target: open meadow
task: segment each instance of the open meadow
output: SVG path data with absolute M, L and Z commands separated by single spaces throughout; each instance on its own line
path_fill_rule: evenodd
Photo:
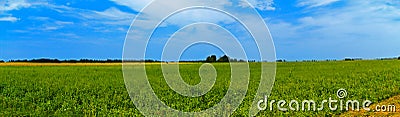
M 22 64 L 8 63 L 0 63 L 0 116 L 34 116 L 95 115 L 141 116 L 141 113 L 136 109 L 129 96 L 125 87 L 121 64 L 116 63 L 110 64 L 34 64 L 26 63 Z M 400 60 L 368 60 L 366 61 L 341 61 L 319 62 L 285 62 L 277 63 L 277 71 L 274 86 L 269 100 L 286 100 L 288 103 L 291 100 L 313 100 L 320 102 L 330 98 L 339 100 L 336 94 L 339 88 L 346 89 L 348 94 L 345 99 L 370 100 L 375 104 L 379 102 L 385 102 L 385 104 L 396 104 L 397 108 L 397 112 L 385 114 L 391 115 L 399 113 L 400 103 L 397 98 L 390 101 L 386 100 L 400 94 Z M 214 87 L 206 94 L 202 96 L 191 98 L 180 95 L 169 88 L 162 75 L 160 64 L 152 64 L 146 65 L 146 69 L 149 81 L 154 91 L 163 102 L 172 108 L 189 112 L 194 112 L 203 110 L 211 107 L 219 102 L 225 94 L 229 86 L 230 76 L 230 68 L 228 63 L 212 63 L 217 71 L 218 75 Z M 261 71 L 260 63 L 250 63 L 250 80 L 249 89 L 245 98 L 238 109 L 233 114 L 233 116 L 247 116 L 251 104 L 258 87 L 259 78 Z M 259 116 L 331 116 L 346 113 L 346 110 L 341 110 L 331 111 L 326 104 L 324 109 L 319 111 L 288 111 L 270 110 L 260 111 Z M 181 75 L 187 83 L 195 85 L 201 80 L 197 72 L 202 63 L 194 63 L 190 64 L 180 64 Z M 374 115 L 373 111 L 365 114 L 370 115 Z

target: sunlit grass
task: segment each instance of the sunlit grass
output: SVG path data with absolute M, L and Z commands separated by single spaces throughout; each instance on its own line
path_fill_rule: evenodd
M 142 114 L 135 107 L 129 97 L 125 86 L 122 71 L 121 63 L 105 64 L 41 64 L 23 63 L 11 65 L 11 63 L 1 63 L 0 68 L 0 115 L 36 115 L 40 116 L 55 115 L 125 115 L 137 116 Z M 400 61 L 394 60 L 385 61 L 315 62 L 277 63 L 277 74 L 275 83 L 270 100 L 285 100 L 288 102 L 293 99 L 298 100 L 312 100 L 319 101 L 327 99 L 331 97 L 337 100 L 336 91 L 341 88 L 347 89 L 348 95 L 345 99 L 357 99 L 362 100 L 366 99 L 376 102 L 382 101 L 396 95 L 400 94 Z M 184 97 L 172 91 L 165 82 L 162 77 L 162 72 L 159 64 L 149 64 L 146 66 L 151 85 L 160 99 L 173 108 L 185 111 L 194 112 L 206 109 L 218 103 L 225 93 L 228 88 L 230 72 L 229 65 L 223 63 L 213 64 L 218 72 L 218 78 L 212 90 L 205 95 L 197 98 L 192 98 Z M 260 63 L 250 63 L 251 73 L 250 86 L 244 101 L 233 115 L 240 116 L 247 116 L 254 95 L 257 90 L 260 71 Z M 327 108 L 321 111 L 293 111 L 283 112 L 276 109 L 272 111 L 261 111 L 258 115 L 279 116 L 298 116 L 302 115 L 317 116 L 327 116 L 338 115 L 345 111 L 331 111 Z M 199 83 L 198 69 L 201 64 L 182 64 L 181 69 L 181 74 L 185 81 L 194 84 Z

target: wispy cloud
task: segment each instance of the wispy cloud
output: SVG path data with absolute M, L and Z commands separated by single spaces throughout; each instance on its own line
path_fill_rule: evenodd
M 29 27 L 28 30 L 32 31 L 36 30 L 37 31 L 51 31 L 58 30 L 67 26 L 72 26 L 76 23 L 70 21 L 66 21 L 58 20 L 48 17 L 34 16 L 32 16 L 28 18 L 32 21 L 33 21 L 37 22 L 42 24 L 42 25 L 34 27 Z
M 392 56 L 393 52 L 400 51 L 400 49 L 394 43 L 400 43 L 398 30 L 400 30 L 400 4 L 389 4 L 391 0 L 385 1 L 346 1 L 346 4 L 342 6 L 333 8 L 323 8 L 317 11 L 314 10 L 302 15 L 304 17 L 298 17 L 296 22 L 284 21 L 275 18 L 270 23 L 271 32 L 275 38 L 279 40 L 281 47 L 287 48 L 279 50 L 285 50 L 286 54 L 298 50 L 308 51 L 302 53 L 305 54 L 324 56 L 341 55 L 341 57 L 350 56 L 361 56 L 365 57 L 380 56 Z M 323 2 L 312 6 L 317 6 L 328 2 Z M 323 51 L 327 53 L 312 53 L 315 52 L 320 52 Z M 375 53 L 375 55 L 371 55 L 370 52 Z
M 109 0 L 112 1 L 119 5 L 126 6 L 132 9 L 133 10 L 134 10 L 138 12 L 142 10 L 140 9 L 142 9 L 148 4 L 154 0 Z
M 55 21 L 54 23 L 58 25 L 73 25 L 74 23 L 75 22 L 62 21 Z
M 0 12 L 15 10 L 18 10 L 22 8 L 26 8 L 31 6 L 32 5 L 25 0 L 2 0 L 4 1 L 0 1 Z
M 120 32 L 122 28 L 128 27 L 133 19 L 135 14 L 122 11 L 115 7 L 111 7 L 103 11 L 99 11 L 86 9 L 76 8 L 68 6 L 63 5 L 59 5 L 45 2 L 30 2 L 23 0 L 21 1 L 3 2 L 1 9 L 4 10 L 1 12 L 7 12 L 13 10 L 19 10 L 25 8 L 36 6 L 40 6 L 41 9 L 46 9 L 54 11 L 60 14 L 58 17 L 63 17 L 68 19 L 64 21 L 59 19 L 60 18 L 55 19 L 51 16 L 36 16 L 34 15 L 27 17 L 30 20 L 40 23 L 42 25 L 38 25 L 25 28 L 21 27 L 22 28 L 15 32 L 29 32 L 33 30 L 40 31 L 53 31 L 61 29 L 67 26 L 74 27 L 80 27 L 80 29 L 96 30 L 99 29 L 110 30 L 107 32 Z M 7 14 L 7 16 L 0 15 L 0 21 L 4 21 L 15 22 L 21 19 L 12 16 L 12 14 Z M 26 30 L 28 31 L 21 31 Z
M 0 21 L 13 22 L 15 22 L 21 19 L 16 17 L 15 17 L 8 13 L 9 11 L 18 10 L 24 8 L 30 7 L 32 5 L 24 0 L 3 0 L 1 1 L 0 2 Z
M 339 1 L 341 0 L 298 0 L 298 2 L 297 6 L 304 7 L 312 8 L 314 7 L 318 7 L 325 6 Z
M 151 0 L 129 0 L 131 1 L 123 0 L 110 0 L 112 1 L 119 5 L 126 6 L 137 12 L 143 12 L 141 13 L 146 14 L 151 17 L 145 19 L 158 19 L 156 18 L 150 18 L 153 17 L 151 16 L 156 17 L 164 11 L 167 11 L 164 9 L 169 9 L 169 7 L 182 6 L 189 6 L 194 5 L 199 3 L 203 4 L 207 4 L 211 5 L 216 8 L 224 10 L 226 8 L 232 8 L 234 3 L 230 0 L 207 1 L 200 1 L 182 2 L 171 4 L 170 1 L 158 1 L 159 6 L 164 6 L 159 8 L 153 9 L 150 11 L 143 11 L 141 10 L 153 1 Z M 194 11 L 189 13 L 181 12 L 182 14 L 183 15 L 179 14 L 179 18 L 174 19 L 174 22 L 190 22 L 194 19 L 199 18 L 203 19 L 208 18 L 214 19 L 213 23 L 214 22 L 219 22 L 228 20 L 219 16 L 209 16 L 210 14 L 211 13 Z M 260 10 L 275 10 L 274 1 L 272 0 L 249 0 L 247 1 L 251 4 L 256 8 Z M 243 7 L 249 7 L 247 2 L 242 1 L 244 0 L 239 0 L 237 4 L 238 4 Z M 173 25 L 178 25 L 175 23 L 169 23 Z M 203 16 L 208 16 L 206 17 Z M 184 20 L 189 20 L 187 21 Z
M 82 21 L 92 24 L 94 23 L 98 24 L 113 25 L 124 26 L 128 26 L 133 19 L 135 15 L 136 14 L 125 12 L 124 12 L 114 7 L 109 8 L 103 11 L 98 11 L 83 9 L 75 8 L 67 6 L 61 5 L 48 5 L 48 7 L 56 11 L 65 16 L 76 18 L 81 20 Z
M 354 56 L 369 57 L 390 56 L 400 51 L 398 46 L 400 34 L 398 32 L 400 29 L 400 0 L 300 0 L 288 1 L 264 0 L 248 0 L 260 13 L 266 21 L 275 40 L 278 54 L 285 55 L 280 57 L 290 56 L 294 59 L 304 57 L 316 58 Z M 0 22 L 11 26 L 4 31 L 0 31 L 0 33 L 7 35 L 9 40 L 14 39 L 41 41 L 48 39 L 61 39 L 73 42 L 93 42 L 107 44 L 119 39 L 123 40 L 128 29 L 132 21 L 135 17 L 151 0 L 111 0 L 104 2 L 98 2 L 103 5 L 98 5 L 89 7 L 63 1 L 43 0 L 0 0 Z M 194 9 L 180 12 L 166 20 L 165 24 L 159 27 L 168 30 L 159 34 L 172 34 L 176 27 L 196 22 L 206 22 L 215 23 L 221 25 L 230 25 L 233 29 L 237 29 L 230 23 L 235 22 L 230 17 L 216 13 L 211 10 L 192 10 Z M 192 4 L 198 4 L 185 1 L 181 3 L 173 4 L 166 0 L 160 2 L 162 7 L 157 7 L 151 11 L 143 12 L 143 17 L 135 20 L 144 24 L 154 24 L 155 20 L 162 19 L 158 15 L 178 5 L 189 6 Z M 213 5 L 221 10 L 232 9 L 239 12 L 234 15 L 244 16 L 248 14 L 239 11 L 241 9 L 248 8 L 244 2 L 236 2 L 244 0 L 208 0 Z M 201 27 L 197 29 L 199 33 L 186 32 L 179 33 L 185 36 L 211 38 L 214 36 L 210 31 L 209 27 Z M 146 32 L 150 32 L 153 27 L 146 29 L 133 31 L 134 35 L 139 37 Z M 255 20 L 250 17 L 244 19 L 253 27 L 260 27 L 260 25 L 250 23 Z M 218 37 L 216 34 L 214 38 L 229 38 L 227 37 Z M 211 33 L 209 35 L 205 35 L 201 32 Z M 241 34 L 241 32 L 233 32 L 233 34 Z M 84 4 L 89 1 L 82 1 Z M 50 47 L 55 44 L 49 44 Z
M 87 14 L 81 14 L 89 17 L 86 18 L 91 19 L 102 20 L 104 24 L 119 25 L 125 26 L 130 25 L 135 16 L 135 14 L 124 12 L 114 7 L 112 7 L 103 11 L 94 11 L 95 14 L 91 15 Z
M 199 4 L 209 5 L 215 8 L 223 10 L 230 9 L 234 8 L 239 6 L 232 6 L 236 3 L 242 7 L 249 7 L 248 3 L 241 0 L 233 2 L 234 1 L 229 0 L 207 1 L 200 1 L 182 2 L 171 4 L 170 1 L 157 1 L 158 6 L 164 6 L 157 8 L 151 9 L 148 11 L 141 11 L 146 5 L 150 4 L 151 0 L 144 1 L 140 0 L 132 0 L 128 1 L 124 0 L 110 0 L 119 5 L 126 6 L 137 12 L 141 12 L 142 14 L 146 14 L 147 17 L 142 19 L 136 19 L 139 20 L 143 20 L 143 22 L 152 22 L 151 19 L 161 19 L 157 16 L 161 16 L 158 14 L 162 14 L 170 9 L 173 9 L 178 6 L 199 6 Z M 210 14 L 210 12 L 215 12 L 215 11 L 196 9 L 197 10 L 193 10 L 188 11 L 184 11 L 177 14 L 177 18 L 173 19 L 172 22 L 168 22 L 168 25 L 179 25 L 183 24 L 187 22 L 192 22 L 198 20 L 204 20 L 215 23 L 219 23 L 221 22 L 228 23 L 232 20 L 222 15 Z M 260 10 L 275 10 L 274 4 L 274 0 L 249 0 L 248 2 L 256 8 Z M 241 13 L 239 9 L 237 13 Z
M 274 11 L 276 8 L 274 2 L 274 0 L 246 0 L 252 5 L 254 5 L 252 6 L 260 10 L 267 11 Z M 247 2 L 246 4 L 244 0 L 242 0 L 239 3 L 239 5 L 246 7 L 247 5 L 248 7 Z
M 58 34 L 59 36 L 68 37 L 69 39 L 74 38 L 72 39 L 77 39 L 82 38 L 74 33 L 60 33 Z
M 28 18 L 31 18 L 29 19 L 36 21 L 36 20 L 39 21 L 46 21 L 52 19 L 48 17 L 36 16 L 32 16 Z
M 14 22 L 18 21 L 20 19 L 12 16 L 7 16 L 5 17 L 0 17 L 0 21 Z
M 25 8 L 40 6 L 43 8 L 48 8 L 55 11 L 59 12 L 61 16 L 62 15 L 68 16 L 81 19 L 83 21 L 89 21 L 87 20 L 93 21 L 94 19 L 94 23 L 112 24 L 115 25 L 129 25 L 132 19 L 134 18 L 135 14 L 124 12 L 114 7 L 112 7 L 103 11 L 99 11 L 84 9 L 76 8 L 68 6 L 62 5 L 58 5 L 43 1 L 38 1 L 16 0 L 3 0 L 5 1 L 0 1 L 0 12 L 4 15 L 0 15 L 2 18 L 1 22 L 2 21 L 14 21 L 12 22 L 18 21 L 18 18 L 12 17 L 11 16 L 5 17 L 4 14 L 10 15 L 9 11 L 18 10 Z M 38 19 L 36 20 L 47 20 L 48 17 L 37 17 Z M 144 3 L 143 1 L 135 3 L 131 2 L 125 2 L 131 4 Z

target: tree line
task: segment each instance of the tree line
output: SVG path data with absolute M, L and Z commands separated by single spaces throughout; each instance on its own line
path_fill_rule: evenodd
M 224 55 L 217 59 L 217 56 L 215 55 L 210 55 L 212 56 L 208 56 L 205 61 L 206 62 L 210 63 L 217 62 L 245 62 L 245 60 L 233 58 L 231 58 L 226 55 Z M 249 60 L 246 62 L 257 62 L 254 60 Z
M 122 60 L 114 59 L 99 60 L 93 59 L 81 59 L 77 60 L 73 59 L 67 60 L 51 59 L 45 58 L 41 58 L 39 59 L 33 59 L 27 60 L 29 59 L 17 60 L 10 60 L 7 62 L 22 62 L 39 63 L 118 63 L 122 62 Z
M 17 60 L 10 60 L 6 62 L 22 62 L 41 63 L 121 63 L 124 61 L 120 59 L 108 59 L 104 60 L 88 59 L 81 59 L 77 60 L 73 59 L 68 60 L 50 59 L 46 58 L 43 58 L 39 59 L 33 59 L 27 60 L 29 59 Z M 209 63 L 220 62 L 245 62 L 247 61 L 240 59 L 230 58 L 229 56 L 225 55 L 222 56 L 218 58 L 217 57 L 216 55 L 210 55 L 204 60 L 184 61 L 177 61 L 180 62 L 205 62 Z M 148 59 L 144 60 L 124 60 L 125 63 L 126 62 L 165 62 L 167 61 L 163 61 Z M 345 58 L 344 61 L 352 61 L 363 60 L 362 58 Z M 397 59 L 400 60 L 400 57 L 396 57 L 398 58 L 380 58 L 375 60 L 393 60 Z M 322 61 L 324 60 L 302 60 L 302 62 L 315 62 Z M 278 59 L 280 60 L 276 60 L 276 62 L 286 62 L 286 60 Z M 257 62 L 254 60 L 249 60 L 247 62 Z M 1 60 L 0 59 L 0 63 L 3 63 L 7 61 Z M 338 61 L 336 60 L 325 60 L 328 61 Z M 300 61 L 296 61 L 294 62 L 298 62 Z
M 74 59 L 64 60 L 45 58 L 42 58 L 38 59 L 26 59 L 8 60 L 7 62 L 20 62 L 39 63 L 113 63 L 132 62 L 170 62 L 168 61 L 164 61 L 148 59 L 144 60 L 130 60 L 112 59 L 101 60 L 91 59 Z M 232 59 L 226 55 L 223 56 L 217 59 L 216 55 L 210 55 L 212 56 L 208 56 L 205 60 L 198 60 L 186 61 L 188 60 L 174 61 L 175 62 L 210 62 L 208 63 L 215 62 L 230 62 L 228 61 L 235 62 L 245 62 L 244 60 Z M 6 62 L 6 61 L 0 60 L 0 63 Z M 256 62 L 254 61 L 248 61 L 251 62 Z

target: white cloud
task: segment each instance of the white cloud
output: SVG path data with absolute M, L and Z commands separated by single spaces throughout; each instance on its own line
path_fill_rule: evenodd
M 304 17 L 298 18 L 298 25 L 291 25 L 296 27 L 305 29 L 311 27 L 318 27 L 314 31 L 323 30 L 332 30 L 328 32 L 333 35 L 337 35 L 333 33 L 337 33 L 352 32 L 362 34 L 371 34 L 365 32 L 375 32 L 377 28 L 396 28 L 396 25 L 400 24 L 398 20 L 400 17 L 400 4 L 392 5 L 388 4 L 390 0 L 385 1 L 348 1 L 348 5 L 340 7 L 335 8 L 331 8 L 317 11 L 312 11 L 309 15 Z M 379 27 L 373 27 L 377 25 Z M 309 30 L 303 30 L 306 31 L 311 31 Z M 293 23 L 285 22 L 291 24 Z M 386 32 L 389 30 L 385 30 Z M 364 28 L 369 27 L 371 28 Z
M 339 1 L 340 0 L 298 0 L 298 2 L 297 6 L 304 7 L 312 8 L 315 7 L 319 7 L 328 5 Z
M 3 11 L 5 11 L 18 10 L 22 8 L 26 8 L 31 6 L 32 5 L 25 0 L 4 0 L 6 1 L 1 1 L 0 4 L 0 12 Z
M 114 7 L 109 8 L 103 11 L 98 11 L 82 9 L 61 5 L 48 5 L 48 7 L 66 16 L 72 17 L 80 19 L 85 22 L 88 22 L 85 24 L 90 25 L 99 24 L 108 25 L 125 26 L 129 26 L 131 22 L 134 18 L 135 14 L 124 12 Z
M 6 21 L 11 22 L 15 22 L 19 20 L 20 19 L 15 17 L 9 16 L 5 17 L 0 17 L 0 21 Z
M 173 4 L 169 1 L 158 0 L 156 5 L 161 7 L 154 7 L 145 11 L 141 11 L 144 7 L 152 1 L 131 0 L 129 1 L 115 0 L 111 0 L 118 4 L 126 6 L 136 11 L 140 11 L 142 16 L 135 21 L 144 24 L 149 24 L 147 25 L 143 25 L 143 30 L 152 30 L 153 28 L 151 24 L 159 23 L 165 17 L 161 16 L 167 14 L 172 15 L 170 12 L 179 10 L 176 8 L 185 8 L 193 6 L 199 6 L 207 4 L 207 5 L 211 4 L 215 8 L 224 10 L 224 7 L 230 6 L 233 4 L 229 0 L 207 1 L 196 0 L 175 2 Z M 194 9 L 190 10 L 184 10 L 179 13 L 173 15 L 174 17 L 169 20 L 159 27 L 163 27 L 169 25 L 181 26 L 188 23 L 192 22 L 201 21 L 207 21 L 215 23 L 219 23 L 229 21 L 226 17 L 219 15 L 214 11 L 210 10 L 198 9 Z M 138 34 L 142 34 L 142 32 L 137 32 Z
M 171 4 L 171 1 L 164 1 L 159 3 L 163 4 L 159 6 L 164 6 L 155 10 L 161 11 L 164 9 L 168 9 L 168 7 L 179 6 L 186 6 L 181 4 L 185 4 L 187 5 L 201 3 L 206 4 L 210 4 L 215 7 L 218 8 L 222 9 L 225 7 L 233 5 L 231 0 L 226 0 L 210 1 L 198 0 L 200 1 L 182 2 L 176 2 L 173 4 Z M 145 7 L 153 1 L 154 0 L 110 0 L 118 4 L 124 6 L 126 6 L 138 12 L 139 12 Z M 268 10 L 272 11 L 276 9 L 274 5 L 274 1 L 272 0 L 248 0 L 249 3 L 256 8 L 260 10 Z M 237 1 L 239 2 L 238 4 L 243 7 L 248 7 L 248 3 L 247 3 L 243 0 L 241 0 Z M 186 18 L 181 18 L 184 19 Z
M 191 23 L 202 22 L 224 23 L 227 24 L 227 23 L 236 22 L 232 18 L 225 14 L 218 12 L 209 10 L 201 9 L 195 9 L 197 10 L 193 10 L 183 11 L 178 14 L 176 14 L 172 16 L 167 20 L 166 21 L 167 24 L 161 24 L 164 25 L 171 24 L 181 26 L 187 25 Z
M 55 21 L 54 23 L 58 25 L 73 25 L 74 23 L 74 22 L 60 21 Z
M 97 13 L 99 15 L 110 18 L 115 19 L 131 18 L 133 15 L 129 13 L 123 12 L 116 8 L 112 7 L 108 9 L 105 9 L 107 10 L 101 12 L 95 11 L 95 13 Z
M 15 22 L 21 19 L 14 17 L 11 16 L 14 15 L 9 13 L 10 11 L 19 10 L 25 8 L 29 8 L 35 6 L 44 4 L 43 2 L 39 2 L 39 1 L 32 2 L 25 0 L 4 0 L 0 1 L 0 17 L 1 17 L 0 21 L 6 21 Z
M 191 5 L 189 4 L 205 3 L 209 3 L 214 5 L 215 6 L 223 7 L 223 6 L 227 5 L 231 5 L 231 2 L 228 0 L 214 0 L 210 1 L 200 0 L 193 0 L 189 2 L 173 2 L 173 3 L 170 1 L 158 1 L 160 4 L 160 6 L 165 6 L 157 10 L 168 9 L 169 7 L 178 6 L 185 6 L 182 4 Z M 139 12 L 145 7 L 153 1 L 154 0 L 109 0 L 114 2 L 117 4 L 124 6 L 126 6 L 138 12 Z
M 287 46 L 286 50 L 281 48 L 291 55 L 291 50 L 295 54 L 297 50 L 308 51 L 303 54 L 311 53 L 308 56 L 317 55 L 324 56 L 324 54 L 329 57 L 329 54 L 347 56 L 359 56 L 368 58 L 369 57 L 393 56 L 394 52 L 400 51 L 400 49 L 396 44 L 400 43 L 400 33 L 397 32 L 400 30 L 400 4 L 390 4 L 396 0 L 376 1 L 370 1 L 365 0 L 361 1 L 346 1 L 346 5 L 333 8 L 324 8 L 317 10 L 310 10 L 305 17 L 298 18 L 297 22 L 290 22 L 279 20 L 272 21 L 269 26 L 274 37 L 280 41 L 282 45 Z M 313 52 L 318 52 L 324 51 L 326 53 L 312 53 Z
M 252 6 L 260 10 L 274 11 L 276 9 L 274 5 L 274 1 L 272 0 L 246 0 L 252 5 L 254 5 Z M 248 6 L 248 2 L 247 4 L 244 0 L 242 0 L 239 2 L 239 6 L 240 5 L 244 7 L 247 7 Z
M 109 0 L 112 1 L 120 5 L 129 7 L 130 8 L 133 10 L 138 11 L 138 12 L 142 10 L 140 9 L 142 9 L 153 0 Z
M 85 9 L 75 8 L 69 6 L 61 5 L 49 4 L 51 3 L 41 1 L 13 0 L 8 0 L 4 1 L 0 1 L 0 13 L 1 13 L 7 14 L 8 11 L 17 10 L 19 10 L 23 8 L 27 8 L 37 6 L 41 6 L 56 11 L 62 15 L 65 16 L 77 18 L 82 20 L 88 22 L 87 24 L 95 24 L 93 23 L 100 24 L 126 26 L 128 26 L 134 18 L 135 14 L 131 13 L 124 12 L 114 7 L 112 7 L 103 11 L 98 11 Z M 39 17 L 33 16 L 35 21 L 36 20 L 45 21 L 51 19 L 48 17 Z M 5 17 L 1 19 L 4 20 L 8 20 L 16 21 L 19 20 L 12 17 Z M 58 23 L 72 23 L 70 22 L 55 22 Z M 53 27 L 48 29 L 57 29 Z M 8 14 L 11 15 L 13 14 Z M 2 16 L 1 14 L 0 17 Z
M 145 23 L 155 22 L 150 20 L 161 19 L 159 14 L 162 14 L 166 12 L 179 6 L 191 6 L 195 5 L 198 6 L 202 4 L 209 6 L 210 5 L 215 8 L 223 10 L 235 8 L 239 6 L 232 6 L 234 3 L 230 0 L 220 0 L 216 1 L 212 0 L 208 0 L 204 1 L 200 0 L 192 0 L 194 1 L 177 2 L 173 4 L 169 1 L 156 1 L 159 3 L 158 6 L 163 6 L 146 11 L 142 11 L 142 14 L 145 14 L 147 17 L 140 19 L 136 19 L 142 21 Z M 200 20 L 205 21 L 209 21 L 215 23 L 228 23 L 233 20 L 223 15 L 218 15 L 218 13 L 211 13 L 206 10 L 199 10 L 198 9 L 194 10 L 181 12 L 173 20 L 173 22 L 167 22 L 171 25 L 178 25 L 183 24 L 188 22 L 192 22 Z M 150 0 L 145 1 L 137 0 L 128 0 L 130 1 L 122 0 L 110 0 L 117 4 L 129 7 L 133 10 L 140 12 L 144 7 L 152 1 Z M 274 4 L 273 0 L 249 0 L 249 3 L 253 5 L 256 8 L 260 10 L 275 10 Z M 242 0 L 238 0 L 238 4 L 245 8 L 249 6 Z M 239 9 L 237 13 L 241 12 Z M 247 13 L 242 13 L 243 15 Z M 240 15 L 239 13 L 235 15 Z
M 52 19 L 48 17 L 43 17 L 39 16 L 41 17 L 34 16 L 32 17 L 30 17 L 30 19 L 35 20 L 42 21 L 46 21 Z
M 95 11 L 95 13 L 94 15 L 84 14 L 81 15 L 85 16 L 89 16 L 88 18 L 90 19 L 105 20 L 103 23 L 105 24 L 120 25 L 127 26 L 131 23 L 135 16 L 135 14 L 133 14 L 121 11 L 119 9 L 112 7 L 113 8 L 105 9 L 107 10 L 101 12 Z
M 0 1 L 0 21 L 13 22 L 17 22 L 15 21 L 21 20 L 19 18 L 11 16 L 13 15 L 11 14 L 9 14 L 8 11 L 17 10 L 24 8 L 30 7 L 32 5 L 30 4 L 24 0 L 3 0 L 5 1 Z

